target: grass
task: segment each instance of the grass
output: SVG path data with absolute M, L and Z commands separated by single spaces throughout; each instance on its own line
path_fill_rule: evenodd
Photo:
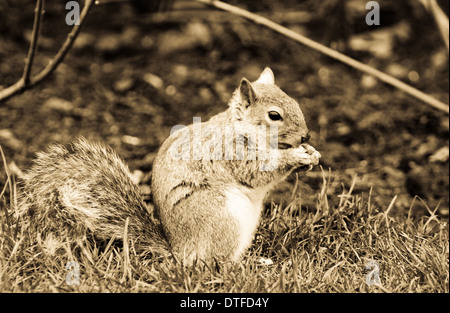
M 329 173 L 324 173 L 322 188 L 317 195 L 317 206 L 311 212 L 301 208 L 301 199 L 294 194 L 287 205 L 270 204 L 266 209 L 251 248 L 241 262 L 207 265 L 200 262 L 191 267 L 184 267 L 170 258 L 162 259 L 147 259 L 135 252 L 134 243 L 127 240 L 120 247 L 112 242 L 100 244 L 86 240 L 75 246 L 68 243 L 65 249 L 54 255 L 38 238 L 34 238 L 20 225 L 21 221 L 13 222 L 13 203 L 17 194 L 16 185 L 11 175 L 7 174 L 6 181 L 0 192 L 0 292 L 161 292 L 168 293 L 191 292 L 231 292 L 242 293 L 251 292 L 276 293 L 299 292 L 305 293 L 320 292 L 393 292 L 397 293 L 416 292 L 449 292 L 449 248 L 448 223 L 441 220 L 428 208 L 429 216 L 413 217 L 410 211 L 407 215 L 395 214 L 395 197 L 388 208 L 377 208 L 371 202 L 371 194 L 353 194 L 354 183 L 339 194 L 329 194 L 333 182 Z M 373 260 L 379 267 L 380 284 L 366 284 L 366 278 L 373 282 L 372 267 L 365 267 Z M 71 260 L 77 262 L 79 269 L 79 284 L 70 285 L 73 268 L 66 267 Z M 273 265 L 261 265 L 260 257 L 271 258 Z

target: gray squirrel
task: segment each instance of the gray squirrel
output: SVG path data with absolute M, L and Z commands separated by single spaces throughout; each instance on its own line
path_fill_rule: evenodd
M 88 233 L 101 240 L 122 239 L 126 225 L 128 239 L 135 240 L 135 246 L 140 250 L 172 255 L 188 265 L 196 259 L 207 261 L 218 259 L 237 261 L 250 245 L 259 222 L 264 200 L 269 191 L 296 169 L 311 167 L 318 164 L 320 153 L 308 144 L 309 134 L 300 105 L 275 85 L 273 72 L 267 67 L 254 83 L 244 77 L 230 99 L 228 109 L 201 123 L 195 123 L 172 132 L 160 148 L 153 164 L 151 188 L 155 207 L 155 217 L 149 212 L 141 196 L 138 186 L 132 182 L 129 170 L 121 159 L 110 147 L 79 138 L 68 148 L 61 145 L 52 145 L 44 152 L 38 153 L 33 165 L 22 177 L 17 212 L 26 222 L 29 229 L 38 232 L 41 239 L 48 245 L 57 245 L 65 240 L 76 240 Z

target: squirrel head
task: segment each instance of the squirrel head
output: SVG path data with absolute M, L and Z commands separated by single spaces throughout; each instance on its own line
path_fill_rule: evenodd
M 269 126 L 274 125 L 278 127 L 278 148 L 282 149 L 295 148 L 308 141 L 310 136 L 302 111 L 298 103 L 286 94 L 278 87 L 275 84 L 274 74 L 270 68 L 266 67 L 257 80 L 251 83 L 247 78 L 242 78 L 239 86 L 235 91 L 229 103 L 230 108 L 232 112 L 232 118 L 236 121 L 240 121 L 254 125 L 264 125 Z

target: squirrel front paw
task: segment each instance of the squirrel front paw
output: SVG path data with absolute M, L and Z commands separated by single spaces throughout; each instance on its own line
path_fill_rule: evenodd
M 291 149 L 293 160 L 297 165 L 304 166 L 309 166 L 309 170 L 313 166 L 318 164 L 320 159 L 321 155 L 315 148 L 310 145 L 305 143 L 306 144 L 303 144 L 297 148 Z

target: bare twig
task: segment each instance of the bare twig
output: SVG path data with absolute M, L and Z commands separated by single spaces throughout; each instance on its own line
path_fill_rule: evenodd
M 391 85 L 439 110 L 449 113 L 449 105 L 442 102 L 393 77 L 374 68 L 353 59 L 345 55 L 325 46 L 289 29 L 277 24 L 266 18 L 252 13 L 234 6 L 215 0 L 194 0 L 196 1 L 242 17 L 273 30 L 308 47 L 337 60 L 338 60 L 358 70 L 373 76 L 386 83 Z
M 419 0 L 422 4 L 429 12 L 432 15 L 439 30 L 442 38 L 447 50 L 447 54 L 449 51 L 449 19 L 447 16 L 439 6 L 436 0 Z
M 24 84 L 27 85 L 29 82 L 31 70 L 33 63 L 34 58 L 36 51 L 37 44 L 40 28 L 40 23 L 43 12 L 43 0 L 37 0 L 36 5 L 35 12 L 34 21 L 31 40 L 27 58 L 26 61 L 22 78 L 24 80 Z
M 86 0 L 82 11 L 80 15 L 79 23 L 78 25 L 74 25 L 72 31 L 68 35 L 65 41 L 60 49 L 55 56 L 49 63 L 39 74 L 34 77 L 33 84 L 35 84 L 39 82 L 54 71 L 59 64 L 63 61 L 68 51 L 69 51 L 78 35 L 91 7 L 95 2 L 94 0 Z
M 42 11 L 42 0 L 37 0 L 34 25 L 33 28 L 32 39 L 30 45 L 29 54 L 25 66 L 24 73 L 21 79 L 14 84 L 0 91 L 0 103 L 19 93 L 23 92 L 39 83 L 52 73 L 63 60 L 73 44 L 80 31 L 81 27 L 85 21 L 90 9 L 95 2 L 94 0 L 85 0 L 85 4 L 80 15 L 79 25 L 74 25 L 71 32 L 68 35 L 65 41 L 55 56 L 50 60 L 48 65 L 38 74 L 34 77 L 30 77 L 31 69 L 36 49 L 36 44 L 38 37 L 38 30 L 40 22 L 40 18 Z

